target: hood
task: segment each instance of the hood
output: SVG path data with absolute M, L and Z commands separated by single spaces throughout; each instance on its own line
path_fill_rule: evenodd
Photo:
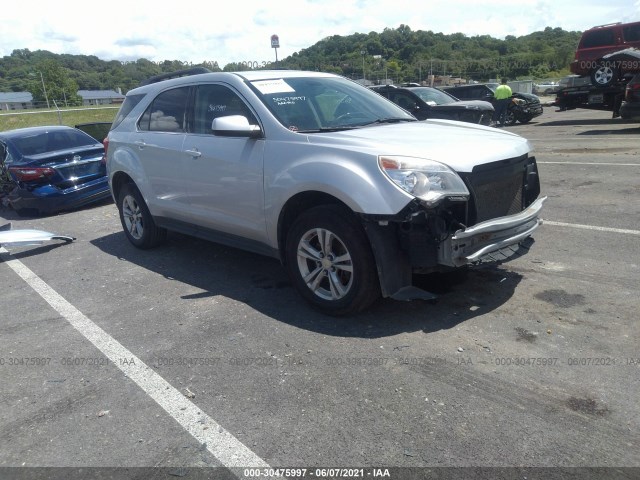
M 351 150 L 357 149 L 364 153 L 375 155 L 398 155 L 427 158 L 442 163 L 459 172 L 471 172 L 474 166 L 510 158 L 518 157 L 531 152 L 531 146 L 526 139 L 518 135 L 502 130 L 469 123 L 449 120 L 430 119 L 423 121 L 366 127 L 346 131 L 308 135 L 307 140 L 310 144 L 321 145 L 326 142 L 328 147 L 335 148 L 340 144 Z
M 534 94 L 527 93 L 521 92 L 517 92 L 512 95 L 517 98 L 521 98 L 525 100 L 529 103 L 540 103 L 540 100 L 538 96 Z

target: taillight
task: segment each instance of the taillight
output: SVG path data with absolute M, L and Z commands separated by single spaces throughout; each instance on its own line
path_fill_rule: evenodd
M 15 177 L 17 181 L 22 182 L 29 182 L 47 179 L 51 177 L 55 174 L 55 170 L 51 168 L 47 167 L 9 167 L 9 172 Z
M 102 142 L 104 149 L 104 153 L 101 161 L 102 161 L 103 164 L 106 164 L 107 151 L 108 149 L 109 141 L 108 137 L 105 137 Z

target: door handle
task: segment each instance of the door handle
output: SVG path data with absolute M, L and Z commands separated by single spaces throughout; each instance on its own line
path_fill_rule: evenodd
M 135 145 L 137 145 L 139 149 L 143 149 L 146 145 L 147 144 L 143 141 L 137 141 L 136 140 Z
M 202 154 L 196 149 L 192 150 L 186 150 L 185 153 L 186 153 L 191 156 L 191 157 L 196 158 L 200 157 Z

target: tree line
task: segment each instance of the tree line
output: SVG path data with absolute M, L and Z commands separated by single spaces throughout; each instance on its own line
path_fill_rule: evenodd
M 124 93 L 139 85 L 141 81 L 151 76 L 197 66 L 216 71 L 240 71 L 259 68 L 280 68 L 334 72 L 353 79 L 366 79 L 375 82 L 391 79 L 396 83 L 425 81 L 429 75 L 447 75 L 480 81 L 505 77 L 512 79 L 540 79 L 559 78 L 566 75 L 581 33 L 552 27 L 520 37 L 508 36 L 502 40 L 487 35 L 467 36 L 462 33 L 446 34 L 419 30 L 414 32 L 408 25 L 401 25 L 397 28 L 385 28 L 382 32 L 358 33 L 346 36 L 335 35 L 326 38 L 279 61 L 277 65 L 253 65 L 249 63 L 230 63 L 221 68 L 216 61 L 207 61 L 197 64 L 176 60 L 155 62 L 142 58 L 135 61 L 104 61 L 94 56 L 62 54 L 56 54 L 43 50 L 18 49 L 0 59 L 0 92 L 30 91 L 36 102 L 49 100 L 57 104 L 76 105 L 82 103 L 76 92 L 80 90 L 118 90 Z

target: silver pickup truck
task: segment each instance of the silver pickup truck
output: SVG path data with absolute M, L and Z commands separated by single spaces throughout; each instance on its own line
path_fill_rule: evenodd
M 186 71 L 150 79 L 145 85 L 129 91 L 105 142 L 109 182 L 127 239 L 140 248 L 152 248 L 164 241 L 168 229 L 279 258 L 297 290 L 314 308 L 331 315 L 350 314 L 367 308 L 381 296 L 405 300 L 434 297 L 412 285 L 412 275 L 451 270 L 486 261 L 503 261 L 527 249 L 531 234 L 538 228 L 543 201 L 536 162 L 527 139 L 502 130 L 447 120 L 420 121 L 380 95 L 348 79 L 328 73 L 293 71 L 260 71 L 213 73 Z

